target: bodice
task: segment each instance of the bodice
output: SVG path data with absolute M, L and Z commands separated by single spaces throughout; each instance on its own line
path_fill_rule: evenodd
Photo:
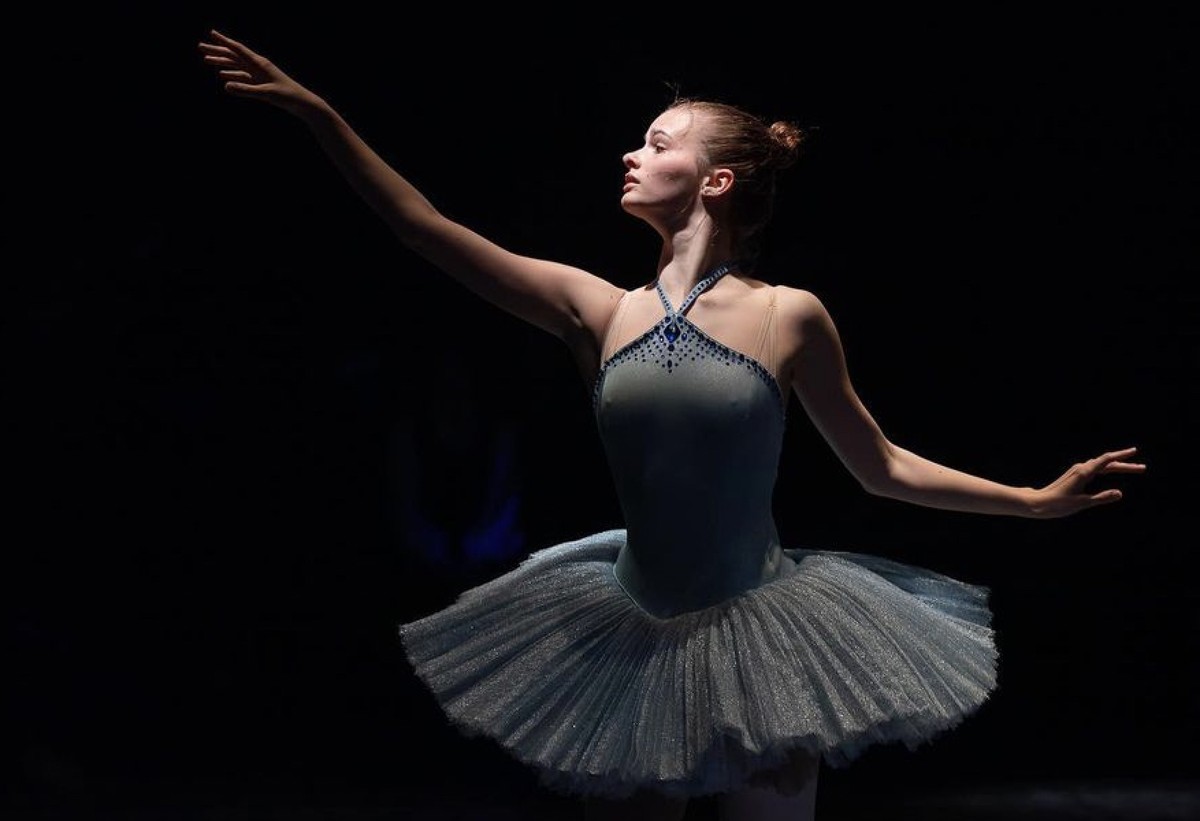
M 771 507 L 785 425 L 785 399 L 772 372 L 754 357 L 714 340 L 685 315 L 697 297 L 735 265 L 730 263 L 716 269 L 699 282 L 677 310 L 658 284 L 657 289 L 664 308 L 663 319 L 603 362 L 593 392 L 593 409 L 625 520 L 627 539 L 613 570 L 628 594 L 645 610 L 662 618 L 707 607 L 777 576 L 785 568 Z

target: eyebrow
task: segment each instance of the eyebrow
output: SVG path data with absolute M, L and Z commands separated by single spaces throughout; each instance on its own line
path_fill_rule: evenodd
M 649 140 L 659 135 L 667 137 L 669 139 L 673 139 L 672 135 L 666 130 L 659 128 L 655 128 L 648 132 L 647 139 Z

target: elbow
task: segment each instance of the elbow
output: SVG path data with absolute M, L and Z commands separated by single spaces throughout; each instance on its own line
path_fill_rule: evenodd
M 394 234 L 401 244 L 422 257 L 431 260 L 436 258 L 437 245 L 434 238 L 435 236 L 428 226 L 412 219 L 392 214 L 387 220 Z
M 855 466 L 852 472 L 864 491 L 870 495 L 885 498 L 895 498 L 898 487 L 895 470 L 895 455 L 891 446 L 887 445 L 879 455 L 879 458 L 873 458 L 866 462 Z
M 892 487 L 891 483 L 880 477 L 876 476 L 867 476 L 861 475 L 857 477 L 860 485 L 863 490 L 870 495 L 885 498 L 892 498 L 893 494 L 890 489 Z

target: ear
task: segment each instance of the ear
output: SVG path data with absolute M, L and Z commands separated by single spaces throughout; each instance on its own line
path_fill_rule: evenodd
M 701 187 L 701 195 L 705 197 L 718 197 L 724 194 L 734 185 L 734 173 L 729 168 L 715 168 L 710 170 Z

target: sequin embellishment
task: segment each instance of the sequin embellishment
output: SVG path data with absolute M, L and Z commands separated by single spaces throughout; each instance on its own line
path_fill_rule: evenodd
M 702 358 L 719 360 L 727 366 L 743 366 L 763 381 L 779 404 L 782 414 L 786 415 L 786 404 L 778 382 L 770 371 L 754 358 L 727 346 L 708 335 L 683 315 L 699 295 L 724 275 L 738 266 L 739 261 L 733 260 L 722 264 L 714 269 L 693 288 L 678 310 L 672 307 L 659 282 L 655 284 L 666 313 L 665 317 L 639 337 L 625 345 L 603 363 L 593 386 L 592 397 L 593 411 L 598 407 L 600 394 L 606 374 L 613 366 L 628 360 L 657 363 L 670 373 L 684 361 L 695 361 Z

